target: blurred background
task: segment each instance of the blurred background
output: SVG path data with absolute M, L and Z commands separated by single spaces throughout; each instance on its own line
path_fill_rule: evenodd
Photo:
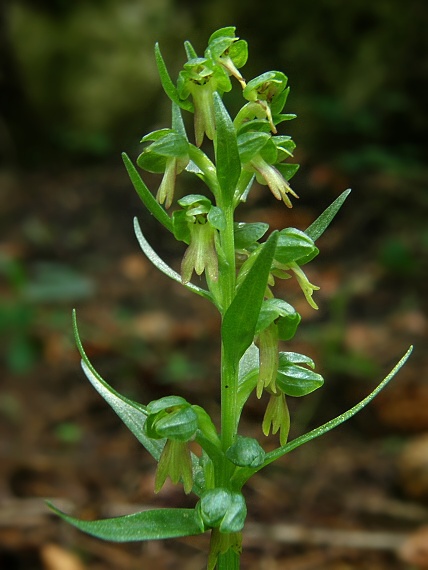
M 307 267 L 310 280 L 319 286 L 317 312 L 307 307 L 294 283 L 287 281 L 279 292 L 302 313 L 302 326 L 289 348 L 313 356 L 327 383 L 320 392 L 289 403 L 293 418 L 291 438 L 344 411 L 368 393 L 413 343 L 416 348 L 407 366 L 379 398 L 349 424 L 296 451 L 256 477 L 247 490 L 252 534 L 247 538 L 243 569 L 407 569 L 428 567 L 428 555 L 417 548 L 428 522 L 428 382 L 426 282 L 428 275 L 428 9 L 425 0 L 354 0 L 284 1 L 177 0 L 3 0 L 0 13 L 0 568 L 28 570 L 133 569 L 156 563 L 159 568 L 203 569 L 206 537 L 144 545 L 103 544 L 67 528 L 48 513 L 42 498 L 53 498 L 63 507 L 86 517 L 114 516 L 150 506 L 194 504 L 172 486 L 153 499 L 153 462 L 82 376 L 71 330 L 71 309 L 77 308 L 82 337 L 91 360 L 116 389 L 143 403 L 175 391 L 218 415 L 218 317 L 213 309 L 158 273 L 143 256 L 133 235 L 132 218 L 136 215 L 163 258 L 178 269 L 184 249 L 156 226 L 135 194 L 119 155 L 124 150 L 135 161 L 143 134 L 170 124 L 170 104 L 160 87 L 152 48 L 157 40 L 174 79 L 186 58 L 182 42 L 188 38 L 201 56 L 212 31 L 233 24 L 239 36 L 249 42 L 249 61 L 242 71 L 247 80 L 269 69 L 284 71 L 292 88 L 285 111 L 299 115 L 280 130 L 296 141 L 295 161 L 302 165 L 292 184 L 300 198 L 291 211 L 280 206 L 265 189 L 256 188 L 247 206 L 237 211 L 242 220 L 268 221 L 272 228 L 306 227 L 347 187 L 354 189 L 328 232 L 319 240 L 320 256 Z M 260 526 L 279 523 L 390 534 L 389 547 L 336 545 L 326 536 L 322 545 L 263 537 Z M 265 402 L 250 399 L 242 430 L 258 438 Z M 188 177 L 180 186 L 180 192 L 199 191 Z M 156 192 L 160 178 L 144 174 L 145 182 Z M 265 439 L 266 448 L 276 445 L 276 437 Z M 227 94 L 232 109 L 240 101 Z

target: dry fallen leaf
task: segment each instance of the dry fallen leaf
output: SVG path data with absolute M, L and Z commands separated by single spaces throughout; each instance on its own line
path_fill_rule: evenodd
M 399 552 L 400 558 L 405 562 L 414 565 L 421 570 L 428 569 L 428 526 L 423 526 L 413 533 L 409 537 L 403 544 Z
M 50 543 L 45 545 L 41 548 L 40 555 L 44 570 L 85 570 L 85 567 L 78 557 L 74 554 L 55 544 Z

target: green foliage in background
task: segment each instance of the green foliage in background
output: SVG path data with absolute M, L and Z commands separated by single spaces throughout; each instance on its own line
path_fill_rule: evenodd
M 385 170 L 403 174 L 424 164 L 428 149 L 425 135 L 428 128 L 426 59 L 428 52 L 428 16 L 425 0 L 414 0 L 405 9 L 399 0 L 350 0 L 345 3 L 339 0 L 303 1 L 292 3 L 273 0 L 265 10 L 254 0 L 243 3 L 224 0 L 194 2 L 190 0 L 93 0 L 86 2 L 10 2 L 8 19 L 12 44 L 23 83 L 34 111 L 40 118 L 45 130 L 52 131 L 66 152 L 84 152 L 102 156 L 133 139 L 136 122 L 146 129 L 154 118 L 149 108 L 158 89 L 151 51 L 154 40 L 161 41 L 173 69 L 179 68 L 178 38 L 191 34 L 195 45 L 202 45 L 210 30 L 215 26 L 222 27 L 225 13 L 253 43 L 253 54 L 249 74 L 256 77 L 267 65 L 286 70 L 295 78 L 293 88 L 294 110 L 305 119 L 292 127 L 295 138 L 304 142 L 305 150 L 320 160 L 333 161 L 346 171 Z

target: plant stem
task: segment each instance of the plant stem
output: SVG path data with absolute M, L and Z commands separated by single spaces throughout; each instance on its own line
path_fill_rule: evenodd
M 236 434 L 236 421 L 237 407 L 236 403 L 238 378 L 237 377 L 238 370 L 237 363 L 226 359 L 224 348 L 224 339 L 222 339 L 221 368 L 221 436 L 223 448 L 225 450 L 232 445 Z M 226 261 L 222 278 L 222 304 L 223 308 L 222 315 L 224 316 L 234 297 L 235 293 L 236 275 L 234 233 L 234 208 L 230 205 L 223 208 L 226 221 L 225 229 L 221 233 L 221 243 Z M 225 463 L 221 470 L 221 475 L 222 483 L 227 484 L 229 473 L 228 465 Z
M 240 566 L 240 555 L 231 548 L 225 553 L 219 555 L 217 565 L 217 570 L 239 570 Z

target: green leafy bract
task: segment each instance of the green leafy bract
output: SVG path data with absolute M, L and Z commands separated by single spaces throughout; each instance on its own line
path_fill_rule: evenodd
M 273 232 L 265 243 L 245 278 L 237 290 L 236 295 L 224 316 L 222 326 L 222 336 L 224 343 L 225 352 L 231 361 L 238 361 L 252 342 L 254 337 L 258 319 L 276 247 L 278 232 Z
M 352 190 L 348 189 L 341 194 L 305 231 L 305 234 L 309 236 L 314 242 L 322 235 L 333 219 L 343 204 L 346 199 L 349 195 Z
M 214 93 L 214 109 L 217 134 L 215 148 L 216 159 L 217 177 L 222 193 L 224 204 L 230 204 L 233 198 L 236 186 L 241 173 L 241 168 L 235 129 L 228 113 L 218 93 Z
M 118 517 L 89 521 L 76 518 L 63 512 L 48 502 L 48 506 L 63 519 L 80 530 L 86 533 L 101 539 L 117 542 L 126 542 L 164 539 L 202 534 L 204 530 L 197 521 L 194 509 L 180 508 L 173 508 L 155 509 Z
M 301 318 L 300 316 L 290 304 L 285 301 L 280 299 L 273 298 L 264 300 L 260 311 L 256 329 L 256 334 L 258 334 L 275 321 L 278 326 L 278 338 L 281 340 L 290 340 L 294 335 L 300 322 Z
M 263 237 L 269 228 L 269 224 L 261 222 L 249 223 L 240 222 L 234 224 L 234 234 L 235 246 L 236 250 L 246 250 L 256 243 L 259 239 Z
M 126 153 L 122 153 L 122 158 L 132 183 L 138 195 L 150 213 L 166 228 L 170 231 L 172 231 L 172 223 L 171 219 L 165 211 L 156 200 L 141 178 L 139 174 Z
M 305 364 L 313 368 L 315 363 L 309 357 L 295 353 L 280 352 L 277 376 L 276 381 L 278 388 L 285 394 L 289 396 L 299 397 L 309 394 L 323 385 L 324 381 L 321 375 L 298 364 Z
M 295 228 L 287 228 L 279 232 L 278 243 L 275 255 L 275 260 L 281 264 L 286 266 L 293 262 L 295 262 L 302 265 L 312 260 L 320 252 L 314 244 L 313 240 L 305 233 Z

